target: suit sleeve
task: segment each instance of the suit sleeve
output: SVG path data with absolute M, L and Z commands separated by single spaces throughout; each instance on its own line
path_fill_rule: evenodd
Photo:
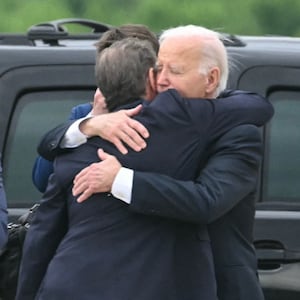
M 252 124 L 258 126 L 263 126 L 271 119 L 274 113 L 274 109 L 271 103 L 265 98 L 255 93 L 236 90 L 238 91 L 229 91 L 225 94 L 223 94 L 224 97 L 215 99 L 195 100 L 197 101 L 186 100 L 186 105 L 190 111 L 190 115 L 200 135 L 206 135 L 209 141 L 214 141 L 216 140 L 229 130 L 236 126 L 246 124 Z
M 61 189 L 56 181 L 55 174 L 52 174 L 49 179 L 49 184 L 37 210 L 36 211 L 24 242 L 22 258 L 20 269 L 17 293 L 16 299 L 28 300 L 34 299 L 44 276 L 48 265 L 67 230 L 68 219 L 65 193 Z
M 226 129 L 230 129 L 236 126 L 244 124 L 252 124 L 258 126 L 263 126 L 271 119 L 274 114 L 274 109 L 271 103 L 265 98 L 255 93 L 242 91 L 236 90 L 238 91 L 233 91 L 226 96 L 228 97 L 213 100 L 214 109 L 214 113 L 211 119 L 211 129 L 210 131 L 212 136 L 220 137 Z
M 60 148 L 60 146 L 59 145 L 63 138 L 65 133 L 74 121 L 75 120 L 70 120 L 58 126 L 51 130 L 43 136 L 37 148 L 39 155 L 46 159 L 50 161 L 53 161 L 57 155 L 62 153 L 67 150 Z
M 5 244 L 6 244 L 7 240 L 7 204 L 6 197 L 3 184 L 2 172 L 1 163 L 0 164 L 0 251 Z M 0 159 L 1 161 L 1 157 L 0 155 Z
M 134 173 L 132 196 L 130 207 L 133 211 L 149 215 L 153 215 L 202 224 L 208 224 L 223 215 L 236 205 L 241 199 L 256 188 L 257 180 L 262 154 L 261 134 L 258 128 L 252 125 L 242 125 L 236 127 L 220 138 L 211 149 L 211 154 L 207 163 L 195 181 L 180 181 L 164 175 L 151 173 L 137 172 Z

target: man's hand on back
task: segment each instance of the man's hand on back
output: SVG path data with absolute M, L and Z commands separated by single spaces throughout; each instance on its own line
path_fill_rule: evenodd
M 72 191 L 74 197 L 79 196 L 76 202 L 83 202 L 93 194 L 103 192 L 110 192 L 112 187 L 113 182 L 117 174 L 122 167 L 118 160 L 113 156 L 106 153 L 100 148 L 98 151 L 98 155 L 102 162 L 94 163 L 87 167 L 77 174 L 73 182 L 74 184 Z

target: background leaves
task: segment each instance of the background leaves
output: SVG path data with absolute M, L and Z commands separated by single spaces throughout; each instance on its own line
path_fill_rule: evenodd
M 214 0 L 206 1 L 184 0 L 91 0 L 87 1 L 79 0 L 0 0 L 0 32 L 26 32 L 30 26 L 39 23 L 62 18 L 89 18 L 107 24 L 118 25 L 126 23 L 140 23 L 148 25 L 153 31 L 158 32 L 169 27 L 186 24 L 196 24 L 205 26 L 209 28 L 235 34 L 254 35 L 277 35 L 300 36 L 300 22 L 298 22 L 300 7 L 300 1 L 292 0 L 243 0 Z

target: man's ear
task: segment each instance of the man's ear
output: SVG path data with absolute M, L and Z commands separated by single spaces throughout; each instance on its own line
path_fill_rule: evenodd
M 220 69 L 217 67 L 213 67 L 209 72 L 208 77 L 207 75 L 206 93 L 209 94 L 213 94 L 217 88 L 220 82 Z
M 147 90 L 147 97 L 150 101 L 151 100 L 157 95 L 156 80 L 156 76 L 154 68 L 150 68 L 148 72 Z
M 150 68 L 148 73 L 149 83 L 151 87 L 155 92 L 155 93 L 157 92 L 156 77 L 156 73 L 154 68 Z

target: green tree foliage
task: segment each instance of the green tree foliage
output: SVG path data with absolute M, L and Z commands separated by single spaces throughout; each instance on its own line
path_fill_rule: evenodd
M 299 1 L 291 0 L 284 0 L 286 1 L 278 0 L 263 0 L 265 1 L 258 2 L 253 5 L 253 12 L 257 16 L 260 27 L 263 28 L 266 34 L 288 35 L 295 36 L 300 35 L 300 25 L 299 21 L 300 3 Z
M 281 35 L 300 35 L 300 26 L 298 20 L 298 13 L 300 9 L 300 2 L 293 0 L 243 0 L 215 0 L 205 1 L 183 0 L 81 0 L 0 0 L 0 32 L 25 32 L 31 25 L 57 19 L 68 18 L 85 18 L 113 25 L 118 25 L 126 23 L 140 23 L 148 25 L 153 30 L 158 32 L 169 27 L 186 24 L 197 24 L 221 31 L 235 34 L 258 35 L 268 34 Z
M 72 15 L 69 8 L 64 1 L 56 0 L 47 1 L 43 0 L 0 0 L 0 32 L 26 32 L 28 28 L 32 25 L 50 20 L 59 18 L 72 17 Z

